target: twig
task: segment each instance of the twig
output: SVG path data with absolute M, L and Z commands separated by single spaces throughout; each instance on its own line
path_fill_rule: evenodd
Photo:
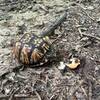
M 13 100 L 14 94 L 20 89 L 18 88 L 15 90 L 13 90 L 9 98 L 9 100 Z
M 66 18 L 67 14 L 67 11 L 65 11 L 63 15 L 62 13 L 62 15 L 59 19 L 54 22 L 54 24 L 49 27 L 45 30 L 40 33 L 40 37 L 43 37 L 48 35 L 54 31 Z
M 63 35 L 64 34 L 60 35 L 50 44 L 53 44 L 60 39 L 61 39 L 61 38 Z
M 84 93 L 87 99 L 88 96 L 84 88 L 83 87 L 82 85 L 81 88 Z
M 92 100 L 92 85 L 91 81 L 87 82 L 89 83 L 89 91 L 88 96 L 89 96 L 88 100 Z
M 82 32 L 82 35 L 93 38 L 99 41 L 100 41 L 100 38 L 99 37 L 88 34 Z
M 19 42 L 23 37 L 24 39 L 25 34 L 26 35 L 30 33 L 25 33 L 19 38 Z
M 95 39 L 99 41 L 100 41 L 100 37 L 94 36 L 90 34 L 86 34 L 85 32 L 82 32 L 80 28 L 78 28 L 79 34 L 80 32 L 81 37 L 84 36 L 90 37 Z M 78 24 L 78 23 L 77 22 L 77 24 Z
M 94 36 L 90 34 L 86 34 L 85 32 L 81 32 L 80 28 L 78 28 L 78 30 L 81 36 L 85 36 L 93 38 L 99 41 L 100 41 L 100 37 Z
M 47 83 L 44 81 L 39 79 L 38 78 L 36 82 L 39 81 L 46 85 Z
M 38 92 L 36 91 L 34 91 L 34 92 L 37 96 L 39 100 L 42 100 Z
M 80 28 L 78 28 L 78 30 L 82 38 L 82 33 Z
M 50 100 L 52 100 L 55 95 L 54 93 L 50 98 Z

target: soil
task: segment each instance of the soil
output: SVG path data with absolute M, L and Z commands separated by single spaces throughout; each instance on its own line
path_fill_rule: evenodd
M 0 0 L 0 100 L 100 100 L 100 0 Z M 20 65 L 16 63 L 12 56 L 12 48 L 14 43 L 22 36 L 26 33 L 39 35 L 41 31 L 54 23 L 55 19 L 58 19 L 67 9 L 67 14 L 66 19 L 54 32 L 50 37 L 52 41 L 59 37 L 59 39 L 53 44 L 51 48 L 53 52 L 49 62 L 42 66 L 36 67 L 26 65 Z M 67 63 L 71 57 L 78 57 L 81 61 L 79 66 L 75 69 L 71 69 L 66 66 L 66 70 L 61 70 L 57 67 L 59 67 L 61 62 Z

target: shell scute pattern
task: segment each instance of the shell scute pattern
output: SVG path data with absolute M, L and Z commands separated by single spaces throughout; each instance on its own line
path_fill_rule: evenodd
M 50 41 L 48 37 L 47 36 L 43 38 L 40 38 L 34 35 L 33 34 L 32 38 L 29 39 L 27 43 L 23 42 L 23 40 L 20 41 L 22 42 L 16 42 L 15 47 L 14 45 L 14 49 L 13 52 L 14 50 L 14 55 L 15 57 L 18 61 L 19 62 L 23 64 L 35 64 L 33 65 L 38 64 L 39 64 L 41 60 L 42 62 L 42 60 L 49 49 L 50 45 Z M 24 41 L 26 41 L 25 38 Z

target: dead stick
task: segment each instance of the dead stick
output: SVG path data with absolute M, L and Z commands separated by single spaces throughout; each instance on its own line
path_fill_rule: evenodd
M 62 15 L 59 19 L 54 22 L 54 24 L 47 28 L 47 30 L 42 31 L 40 34 L 41 37 L 47 36 L 48 35 L 54 31 L 66 18 L 67 14 L 67 11 L 65 11 L 63 15 L 62 13 Z
M 9 100 L 13 100 L 14 95 L 19 89 L 18 87 L 16 90 L 12 90 L 12 92 L 9 98 Z
M 99 41 L 100 41 L 100 38 L 92 35 L 88 34 L 82 32 L 82 35 L 93 38 Z
M 89 96 L 88 100 L 92 100 L 92 84 L 90 80 L 89 82 L 89 91 L 88 96 Z
M 34 92 L 37 96 L 39 100 L 42 100 L 38 92 L 36 91 L 34 91 Z
M 42 37 L 49 35 L 51 34 L 49 33 L 52 33 L 62 22 L 66 19 L 67 13 L 67 9 L 64 13 L 63 15 L 62 13 L 62 15 L 59 19 L 55 21 L 53 25 L 49 26 L 46 30 L 44 30 L 39 34 L 41 38 Z M 20 37 L 19 42 L 22 38 L 26 37 L 24 36 L 28 34 L 29 33 L 24 33 L 26 34 L 23 34 L 21 38 Z
M 81 36 L 85 36 L 93 38 L 99 41 L 100 41 L 100 37 L 94 36 L 90 34 L 86 34 L 85 32 L 81 32 L 81 29 L 78 28 L 78 30 Z

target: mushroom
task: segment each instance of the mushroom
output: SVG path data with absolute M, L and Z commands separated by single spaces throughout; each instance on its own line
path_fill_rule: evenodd
M 74 69 L 78 67 L 80 64 L 80 59 L 76 58 L 71 58 L 70 61 L 70 63 L 68 63 L 65 65 L 71 69 Z

